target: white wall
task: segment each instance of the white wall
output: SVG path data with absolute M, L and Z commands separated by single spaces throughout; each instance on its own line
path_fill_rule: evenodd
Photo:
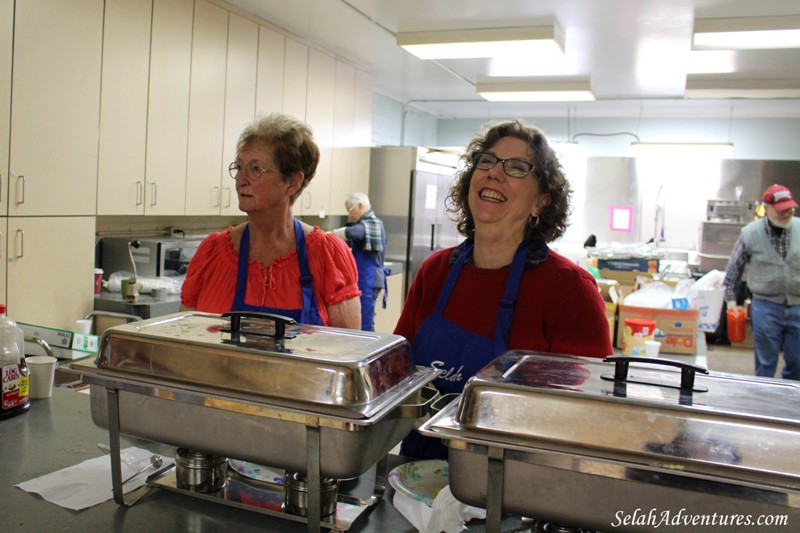
M 630 144 L 637 136 L 641 142 L 663 142 L 734 143 L 731 159 L 786 160 L 800 160 L 800 119 L 713 119 L 617 118 L 572 120 L 569 125 L 566 119 L 542 118 L 526 118 L 525 120 L 543 129 L 550 139 L 556 141 L 576 140 L 583 148 L 587 156 L 600 156 L 623 157 L 630 156 Z M 438 146 L 456 146 L 466 144 L 475 133 L 480 131 L 483 121 L 462 119 L 456 120 L 439 119 Z M 625 133 L 632 133 L 610 136 L 594 136 L 589 134 Z
M 579 145 L 556 146 L 565 155 L 563 161 L 574 190 L 571 225 L 562 241 L 567 242 L 583 242 L 590 233 L 596 233 L 599 239 L 626 242 L 641 242 L 657 236 L 662 247 L 695 250 L 700 226 L 706 215 L 707 200 L 711 198 L 733 198 L 732 179 L 746 188 L 746 200 L 757 200 L 765 179 L 772 179 L 776 169 L 747 168 L 742 175 L 722 177 L 720 169 L 720 161 L 686 154 L 673 154 L 664 159 L 652 156 L 631 159 L 630 143 L 638 138 L 642 142 L 694 142 L 699 143 L 730 142 L 734 144 L 731 160 L 751 161 L 750 166 L 772 161 L 784 172 L 787 166 L 794 173 L 800 157 L 800 119 L 743 119 L 597 118 L 576 120 L 543 118 L 525 120 L 544 130 L 551 141 L 575 140 Z M 401 102 L 376 94 L 373 100 L 373 145 L 464 146 L 483 126 L 484 120 L 442 119 L 404 108 Z M 618 203 L 634 207 L 634 230 L 628 234 L 608 232 L 608 206 Z M 656 229 L 656 212 L 659 206 L 664 213 L 659 213 Z M 586 158 L 593 158 L 589 169 Z M 660 241 L 662 225 L 665 231 Z M 780 182 L 780 174 L 773 178 Z M 431 132 L 435 123 L 437 132 Z
M 439 120 L 435 117 L 405 106 L 401 102 L 374 92 L 372 111 L 372 146 L 442 146 L 438 142 L 438 136 Z

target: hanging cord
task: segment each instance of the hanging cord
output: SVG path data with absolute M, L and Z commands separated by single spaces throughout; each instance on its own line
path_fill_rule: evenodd
M 616 136 L 625 135 L 632 136 L 637 142 L 641 142 L 639 138 L 636 134 L 629 132 L 616 132 L 614 133 L 578 133 L 571 137 L 571 141 L 574 142 L 578 137 L 585 136 L 596 136 L 601 137 Z

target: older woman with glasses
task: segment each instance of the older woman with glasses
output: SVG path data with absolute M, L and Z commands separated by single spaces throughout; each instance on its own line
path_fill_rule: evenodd
M 253 311 L 274 313 L 292 318 L 301 323 L 358 329 L 361 323 L 357 268 L 351 252 L 341 239 L 301 222 L 293 216 L 292 206 L 315 175 L 320 155 L 310 129 L 306 124 L 284 115 L 273 114 L 255 121 L 242 132 L 237 145 L 237 158 L 229 167 L 231 177 L 235 180 L 240 209 L 247 214 L 247 222 L 220 232 L 211 234 L 202 242 L 190 263 L 182 289 L 182 309 L 219 313 L 231 311 Z
M 559 238 L 566 230 L 571 190 L 556 155 L 541 131 L 515 120 L 492 125 L 483 134 L 473 139 L 467 148 L 464 168 L 457 174 L 445 204 L 466 239 L 458 246 L 433 253 L 421 266 L 411 286 L 395 331 L 412 342 L 415 362 L 440 371 L 434 383 L 442 393 L 461 392 L 466 381 L 498 355 L 508 349 L 523 349 L 562 354 L 601 357 L 613 354 L 604 304 L 592 274 L 548 248 L 547 243 Z M 447 458 L 447 451 L 440 441 L 412 433 L 402 442 L 401 454 L 421 458 Z

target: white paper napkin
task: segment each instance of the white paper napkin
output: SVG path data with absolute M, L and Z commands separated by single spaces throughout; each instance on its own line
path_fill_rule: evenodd
M 20 489 L 38 494 L 48 501 L 72 510 L 81 510 L 109 500 L 113 497 L 111 473 L 111 460 L 109 455 L 104 455 L 58 471 L 15 485 Z M 145 449 L 131 447 L 124 449 L 122 454 L 128 461 L 122 464 L 122 479 L 124 480 L 151 463 L 150 459 L 153 453 Z M 143 485 L 149 475 L 156 471 L 156 467 L 146 470 L 123 486 L 124 492 L 129 492 Z
M 485 510 L 463 504 L 452 495 L 448 484 L 436 496 L 431 507 L 424 502 L 415 500 L 406 495 L 395 491 L 392 501 L 393 506 L 421 533 L 457 533 L 466 529 L 465 523 L 474 518 L 485 519 L 486 515 Z

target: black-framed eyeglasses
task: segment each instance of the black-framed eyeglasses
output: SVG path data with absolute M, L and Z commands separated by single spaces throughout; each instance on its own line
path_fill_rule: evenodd
M 533 164 L 527 161 L 519 159 L 501 159 L 491 153 L 483 152 L 475 155 L 473 162 L 475 168 L 482 170 L 490 170 L 495 167 L 498 163 L 502 164 L 503 171 L 509 176 L 516 178 L 523 178 L 532 173 L 535 168 Z
M 244 166 L 238 162 L 231 163 L 228 168 L 230 176 L 235 180 L 241 170 L 244 169 L 246 177 L 253 181 L 260 179 L 264 174 L 272 172 L 280 172 L 280 169 L 265 169 L 257 161 L 252 161 Z

